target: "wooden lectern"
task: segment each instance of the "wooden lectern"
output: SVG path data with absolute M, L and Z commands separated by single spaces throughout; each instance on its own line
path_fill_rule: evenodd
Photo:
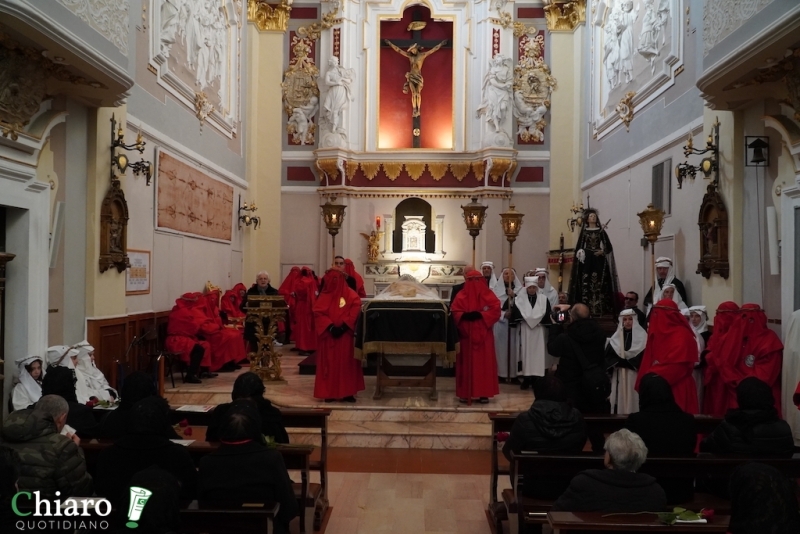
M 277 330 L 277 321 L 285 319 L 288 306 L 282 296 L 247 295 L 247 302 L 245 307 L 246 315 L 245 323 L 253 323 L 257 340 L 257 347 L 255 352 L 248 352 L 248 358 L 250 362 L 250 370 L 260 376 L 262 380 L 272 382 L 286 382 L 282 376 L 280 356 L 275 351 L 274 343 Z

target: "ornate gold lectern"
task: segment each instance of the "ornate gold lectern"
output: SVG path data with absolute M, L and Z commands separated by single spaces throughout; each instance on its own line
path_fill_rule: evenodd
M 257 351 L 247 353 L 250 361 L 250 370 L 258 374 L 262 380 L 273 382 L 286 382 L 282 377 L 280 356 L 275 351 L 274 343 L 278 320 L 284 320 L 288 308 L 282 296 L 272 296 L 248 295 L 245 310 L 247 314 L 245 322 L 254 324 L 257 341 Z

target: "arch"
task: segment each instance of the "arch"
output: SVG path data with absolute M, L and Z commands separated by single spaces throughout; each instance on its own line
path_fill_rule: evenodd
M 398 203 L 395 208 L 394 219 L 396 222 L 392 237 L 392 252 L 402 252 L 402 231 L 401 226 L 405 220 L 405 216 L 422 216 L 422 221 L 426 224 L 425 239 L 425 253 L 435 253 L 435 234 L 432 229 L 432 224 L 433 218 L 431 205 L 426 201 L 418 197 L 409 197 Z

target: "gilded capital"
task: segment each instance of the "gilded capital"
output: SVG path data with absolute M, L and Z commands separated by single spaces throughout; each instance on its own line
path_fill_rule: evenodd
M 586 0 L 561 1 L 553 0 L 545 1 L 545 6 L 544 8 L 547 27 L 551 32 L 558 31 L 572 31 L 580 24 L 584 23 L 586 19 Z
M 290 16 L 292 0 L 279 0 L 279 3 L 271 5 L 264 0 L 248 0 L 248 22 L 254 23 L 259 31 L 269 31 L 286 32 Z

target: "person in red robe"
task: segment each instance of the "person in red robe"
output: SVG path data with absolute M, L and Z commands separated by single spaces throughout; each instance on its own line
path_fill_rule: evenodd
M 367 296 L 365 290 L 363 278 L 361 276 L 356 270 L 353 261 L 348 258 L 345 261 L 344 272 L 355 280 L 356 290 L 357 293 L 360 298 L 364 298 Z
M 300 274 L 300 267 L 294 266 L 279 287 L 277 292 L 283 297 L 288 306 L 285 338 L 285 342 L 289 342 L 295 340 L 295 313 L 294 309 L 295 303 L 295 296 L 293 292 L 293 287 Z
M 241 306 L 246 294 L 247 289 L 244 284 L 238 283 L 231 289 L 225 292 L 220 303 L 220 311 L 224 313 L 226 317 L 229 321 L 238 318 L 243 318 L 247 315 L 241 310 Z
M 325 274 L 322 291 L 313 306 L 314 322 L 317 338 L 316 372 L 314 390 L 314 397 L 324 399 L 327 403 L 339 399 L 346 402 L 356 402 L 356 393 L 365 389 L 365 385 L 361 362 L 354 358 L 354 332 L 361 305 L 361 299 L 347 284 L 345 276 L 341 271 L 331 269 Z
M 237 363 L 247 358 L 242 332 L 233 328 L 228 328 L 223 325 L 218 313 L 213 313 L 216 306 L 215 295 L 219 295 L 218 290 L 214 290 L 204 295 L 200 293 L 194 293 L 197 297 L 193 305 L 202 315 L 199 331 L 201 338 L 207 340 L 211 347 L 211 358 L 208 366 L 212 372 L 221 371 L 233 371 L 241 368 Z
M 317 284 L 310 268 L 304 266 L 300 271 L 300 275 L 293 285 L 295 318 L 295 347 L 299 350 L 301 355 L 309 355 L 317 349 L 317 336 L 315 330 L 313 308 L 317 298 Z
M 486 284 L 481 271 L 471 270 L 465 274 L 464 288 L 459 291 L 452 304 L 451 311 L 459 333 L 460 349 L 456 366 L 456 394 L 461 402 L 470 402 L 474 398 L 478 398 L 481 403 L 489 403 L 489 398 L 499 394 L 493 327 L 500 317 L 500 301 L 494 293 Z
M 719 367 L 720 375 L 726 386 L 727 405 L 730 410 L 738 407 L 735 391 L 739 383 L 746 378 L 752 376 L 757 378 L 769 385 L 772 391 L 777 412 L 781 417 L 781 372 L 783 360 L 783 344 L 778 336 L 767 327 L 767 317 L 760 305 L 749 303 L 742 306 L 738 317 L 731 327 L 720 346 L 720 354 L 724 361 Z M 727 395 L 732 390 L 734 396 Z
M 165 343 L 166 350 L 177 353 L 182 362 L 187 365 L 187 370 L 184 383 L 201 383 L 200 377 L 200 366 L 209 367 L 211 362 L 211 348 L 209 342 L 199 339 L 201 326 L 205 321 L 205 314 L 195 306 L 199 294 L 187 293 L 177 299 L 175 305 L 168 316 L 167 336 Z
M 658 374 L 670 384 L 677 405 L 685 412 L 691 414 L 699 413 L 696 382 L 693 377 L 693 371 L 698 359 L 698 347 L 694 331 L 680 311 L 678 305 L 671 299 L 662 299 L 653 307 L 649 317 L 649 325 L 647 333 L 647 342 L 635 385 L 635 389 L 638 393 L 641 379 L 649 373 Z
M 728 393 L 728 387 L 721 377 L 720 372 L 720 367 L 725 365 L 725 359 L 720 350 L 726 335 L 739 314 L 739 306 L 731 301 L 725 301 L 718 306 L 714 320 L 713 332 L 709 340 L 705 355 L 706 367 L 703 375 L 705 390 L 704 394 L 703 413 L 716 417 L 724 417 L 729 408 L 728 399 L 736 396 L 735 387 Z

